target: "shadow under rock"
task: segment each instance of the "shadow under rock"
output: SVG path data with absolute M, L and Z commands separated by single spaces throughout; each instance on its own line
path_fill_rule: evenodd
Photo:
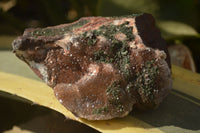
M 11 98 L 14 97 L 18 97 L 7 93 L 1 92 L 0 93 L 0 133 L 12 129 L 15 125 L 23 130 L 31 131 L 37 133 L 48 133 L 52 132 L 59 133 L 73 132 L 80 133 L 84 132 L 91 133 L 97 133 L 99 132 L 81 123 L 71 120 L 66 119 L 63 115 L 57 112 L 41 106 L 33 104 L 32 105 L 28 102 L 21 98 L 21 100 L 20 101 L 20 97 L 16 98 Z
M 131 115 L 155 127 L 161 128 L 166 126 L 170 126 L 177 127 L 180 129 L 193 130 L 200 130 L 200 107 L 199 105 L 187 100 L 182 98 L 178 96 L 174 93 L 170 93 L 169 95 L 158 108 L 154 110 L 150 110 L 146 112 L 142 113 L 138 111 L 131 112 Z M 200 103 L 200 101 L 197 99 L 191 99 L 193 100 L 197 100 L 194 102 L 199 103 Z M 190 97 L 189 97 L 190 99 L 192 98 Z

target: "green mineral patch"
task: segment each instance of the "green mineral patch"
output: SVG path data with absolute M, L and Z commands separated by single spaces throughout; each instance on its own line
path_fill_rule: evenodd
M 134 36 L 132 32 L 133 31 L 133 27 L 129 27 L 128 25 L 129 23 L 128 21 L 120 25 L 115 25 L 111 24 L 107 25 L 102 25 L 104 26 L 99 27 L 99 29 L 92 31 L 91 34 L 84 33 L 84 37 L 90 37 L 90 39 L 92 34 L 93 39 L 94 38 L 97 38 L 97 36 L 103 36 L 110 41 L 111 47 L 110 45 L 110 50 L 112 54 L 112 55 L 105 54 L 104 51 L 95 51 L 93 55 L 93 59 L 97 62 L 108 63 L 113 63 L 120 71 L 124 76 L 127 80 L 130 76 L 129 67 L 130 63 L 129 50 L 128 42 L 132 41 L 134 40 Z M 125 34 L 127 39 L 122 41 L 116 39 L 115 36 L 117 33 L 121 33 Z M 94 44 L 93 42 L 93 44 L 92 47 Z M 91 35 L 89 36 L 87 35 Z
M 113 82 L 111 86 L 108 87 L 106 91 L 106 95 L 109 96 L 109 103 L 114 106 L 115 106 L 118 111 L 118 112 L 122 112 L 124 111 L 124 107 L 121 102 L 120 100 L 120 96 L 121 88 L 120 82 Z
M 93 53 L 93 57 L 95 61 L 100 62 L 105 62 L 106 63 L 111 61 L 107 58 L 107 56 L 104 52 L 103 50 L 98 50 L 100 51 L 96 51 Z
M 42 36 L 51 36 L 62 35 L 66 34 L 66 33 L 76 29 L 86 24 L 87 23 L 89 22 L 86 20 L 80 20 L 75 23 L 74 24 L 63 27 L 57 28 L 51 28 L 37 29 L 32 32 L 31 31 L 31 36 L 35 37 Z
M 154 60 L 146 61 L 144 65 L 144 66 L 141 71 L 141 72 L 137 74 L 137 76 L 135 86 L 137 89 L 141 89 L 143 94 L 147 97 L 148 97 L 148 100 L 152 100 L 154 98 L 153 96 L 153 92 L 156 88 L 156 86 L 155 82 L 156 78 L 159 73 L 159 69 L 158 68 L 155 64 L 155 60 L 153 59 Z
M 96 109 L 94 109 L 93 114 L 94 114 L 98 115 L 103 113 L 108 112 L 108 106 L 103 106 L 103 107 Z
M 112 40 L 113 41 L 117 40 L 114 37 L 116 33 L 124 33 L 127 37 L 127 41 L 131 41 L 134 40 L 134 36 L 132 32 L 133 28 L 134 27 L 130 27 L 128 26 L 129 22 L 127 20 L 126 22 L 120 25 L 113 25 L 112 23 L 108 25 L 103 25 L 100 27 L 99 28 L 99 29 L 93 31 L 93 34 L 97 36 L 100 35 L 101 35 L 107 38 Z
M 134 86 L 133 82 L 130 81 L 128 85 L 127 85 L 125 89 L 126 89 L 126 92 L 130 93 L 132 91 L 130 90 L 134 88 Z

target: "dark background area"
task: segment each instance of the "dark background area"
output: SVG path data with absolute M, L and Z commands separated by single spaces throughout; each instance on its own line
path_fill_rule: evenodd
M 68 23 L 76 20 L 84 16 L 117 16 L 131 14 L 140 12 L 144 12 L 152 14 L 156 19 L 158 21 L 175 21 L 187 24 L 189 26 L 193 27 L 195 30 L 200 31 L 200 22 L 199 24 L 200 16 L 200 0 L 139 0 L 141 1 L 135 0 L 33 0 L 0 0 L 0 34 L 3 35 L 5 34 L 10 35 L 23 34 L 24 28 L 31 27 L 42 27 L 55 25 L 63 23 Z

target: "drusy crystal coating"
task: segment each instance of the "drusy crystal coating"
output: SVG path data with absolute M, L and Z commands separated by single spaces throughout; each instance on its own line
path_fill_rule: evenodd
M 168 94 L 172 86 L 170 67 L 170 62 L 167 49 L 165 42 L 161 37 L 159 31 L 155 26 L 154 18 L 148 14 L 133 15 L 118 17 L 93 17 L 83 18 L 73 23 L 44 28 L 30 29 L 25 30 L 24 34 L 13 41 L 13 47 L 15 55 L 27 63 L 33 71 L 51 87 L 54 89 L 55 95 L 60 102 L 62 104 L 76 116 L 90 120 L 105 120 L 117 117 L 125 117 L 133 108 L 144 109 L 156 108 Z

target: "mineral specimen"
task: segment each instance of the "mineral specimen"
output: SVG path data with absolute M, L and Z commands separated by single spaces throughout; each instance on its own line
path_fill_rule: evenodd
M 60 102 L 69 110 L 77 116 L 83 118 L 90 120 L 105 120 L 117 117 L 124 117 L 134 108 L 143 109 L 156 108 L 168 94 L 172 86 L 170 67 L 170 62 L 165 42 L 161 37 L 159 30 L 155 26 L 154 18 L 148 14 L 138 14 L 129 16 L 115 17 L 92 17 L 82 18 L 74 23 L 45 28 L 29 29 L 25 30 L 24 34 L 12 42 L 13 50 L 17 57 L 26 62 L 34 72 L 50 86 L 54 89 L 55 95 Z

